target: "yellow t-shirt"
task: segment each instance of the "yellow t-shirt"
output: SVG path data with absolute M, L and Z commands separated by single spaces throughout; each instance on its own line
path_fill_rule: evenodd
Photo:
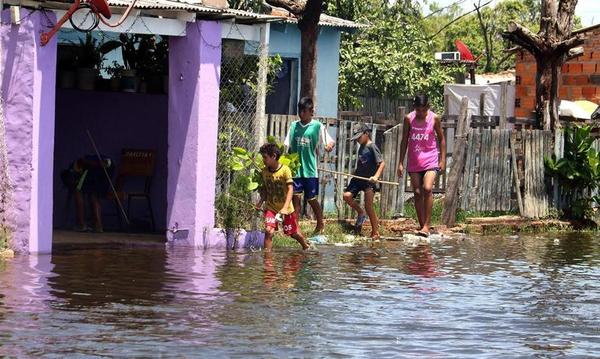
M 284 206 L 288 189 L 288 184 L 293 184 L 292 174 L 290 168 L 285 165 L 281 165 L 275 172 L 271 172 L 269 169 L 265 167 L 262 172 L 263 186 L 261 190 L 266 204 L 266 208 L 275 212 L 279 212 Z M 294 209 L 291 201 L 288 208 L 288 214 L 292 213 Z

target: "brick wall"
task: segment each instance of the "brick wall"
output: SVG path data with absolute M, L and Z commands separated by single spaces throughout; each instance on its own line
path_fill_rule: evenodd
M 587 100 L 600 103 L 600 25 L 585 33 L 587 37 L 583 46 L 584 54 L 570 61 L 562 66 L 559 87 L 559 98 L 567 100 Z M 537 67 L 533 56 L 525 51 L 516 54 L 516 94 L 515 117 L 531 117 L 535 107 L 535 80 Z

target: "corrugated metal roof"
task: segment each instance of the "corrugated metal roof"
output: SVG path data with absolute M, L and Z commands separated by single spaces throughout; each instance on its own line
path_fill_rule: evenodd
M 218 17 L 234 17 L 239 19 L 267 21 L 281 19 L 283 18 L 271 15 L 261 14 L 241 10 L 225 8 L 215 8 L 202 5 L 202 2 L 194 1 L 158 0 L 138 0 L 134 7 L 138 9 L 151 9 L 174 10 L 183 10 L 203 14 L 209 14 Z M 109 6 L 115 6 L 126 7 L 130 5 L 132 0 L 108 0 Z
M 321 14 L 319 24 L 321 26 L 333 27 L 342 28 L 356 29 L 365 28 L 369 26 L 369 25 L 357 23 L 352 21 L 335 17 L 325 14 Z M 298 22 L 296 18 L 291 17 L 287 17 L 283 22 L 290 23 L 294 23 L 294 24 Z
M 221 12 L 221 9 L 212 8 L 203 6 L 201 3 L 189 3 L 181 1 L 163 0 L 138 0 L 135 5 L 135 8 L 140 9 L 153 9 L 176 10 L 184 10 L 194 12 L 211 12 L 217 14 Z M 108 0 L 108 4 L 111 6 L 117 6 L 126 7 L 130 5 L 132 1 L 126 0 Z

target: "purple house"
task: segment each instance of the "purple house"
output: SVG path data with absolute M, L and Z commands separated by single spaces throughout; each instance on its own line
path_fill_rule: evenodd
M 0 173 L 11 186 L 9 222 L 13 230 L 11 246 L 20 252 L 47 253 L 52 250 L 53 230 L 68 204 L 61 191 L 59 171 L 77 156 L 93 152 L 85 131 L 92 133 L 100 151 L 117 158 L 122 148 L 151 148 L 157 152 L 153 189 L 154 216 L 159 229 L 179 228 L 185 230 L 185 244 L 195 246 L 206 245 L 214 229 L 215 182 L 222 33 L 225 24 L 245 16 L 243 12 L 164 0 L 140 0 L 128 19 L 115 29 L 101 24 L 95 31 L 119 33 L 154 33 L 168 38 L 168 90 L 163 93 L 136 93 L 101 91 L 82 91 L 57 87 L 57 57 L 59 48 L 56 35 L 43 47 L 39 35 L 53 26 L 70 4 L 39 2 L 39 8 L 10 6 L 10 1 L 3 2 L 8 7 L 2 12 L 0 64 L 3 118 L 5 135 L 1 142 L 8 164 L 7 173 Z M 122 13 L 128 1 L 110 0 L 110 5 L 114 15 L 112 21 Z M 68 21 L 62 31 L 72 31 Z M 253 15 L 255 23 L 265 20 Z M 34 7 L 36 1 L 26 3 Z

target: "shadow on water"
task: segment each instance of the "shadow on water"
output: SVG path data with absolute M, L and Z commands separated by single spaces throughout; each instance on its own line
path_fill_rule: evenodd
M 0 262 L 0 356 L 19 357 L 46 356 L 125 356 L 146 357 L 167 356 L 196 357 L 201 356 L 304 357 L 439 356 L 443 357 L 592 356 L 600 351 L 598 318 L 600 314 L 600 243 L 596 235 L 571 234 L 567 235 L 470 238 L 413 246 L 390 242 L 356 247 L 321 246 L 319 251 L 304 252 L 296 249 L 278 249 L 272 253 L 150 248 L 70 250 L 47 256 L 20 256 L 9 262 Z

